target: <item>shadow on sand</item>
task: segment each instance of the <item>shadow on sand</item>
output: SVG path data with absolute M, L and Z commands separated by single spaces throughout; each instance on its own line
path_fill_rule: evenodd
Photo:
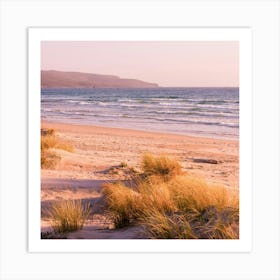
M 106 183 L 118 182 L 116 181 L 118 180 L 98 180 L 80 179 L 50 178 L 42 178 L 41 181 L 41 189 L 44 190 L 48 189 L 60 191 L 59 190 L 67 189 L 71 189 L 75 190 L 75 188 L 84 188 L 97 191 L 100 191 L 101 187 Z

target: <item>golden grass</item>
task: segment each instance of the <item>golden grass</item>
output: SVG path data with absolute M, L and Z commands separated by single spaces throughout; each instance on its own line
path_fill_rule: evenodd
M 61 140 L 57 137 L 56 132 L 54 129 L 42 129 L 41 132 L 41 150 L 43 150 L 53 148 L 65 150 L 71 152 L 73 151 L 73 146 L 70 144 L 66 142 Z
M 141 165 L 144 173 L 147 176 L 159 176 L 163 178 L 164 180 L 168 180 L 177 175 L 181 174 L 182 172 L 180 164 L 175 160 L 163 155 L 156 157 L 150 154 L 144 154 L 143 156 Z
M 210 205 L 213 205 L 218 208 L 231 207 L 238 207 L 238 199 L 237 195 L 232 192 L 230 194 L 227 189 L 220 185 L 215 185 L 207 184 L 203 179 L 196 177 L 185 175 L 187 176 L 178 176 L 168 183 L 167 187 L 172 194 L 174 202 L 180 210 L 185 211 L 196 209 L 196 210 L 201 211 Z
M 59 149 L 68 151 L 69 152 L 73 152 L 73 146 L 66 142 L 59 139 L 56 135 L 56 131 L 53 129 L 43 129 L 45 128 L 41 129 L 41 168 L 50 169 L 52 169 L 56 167 L 56 166 L 59 162 L 61 158 L 55 151 L 55 149 Z
M 143 180 L 138 180 L 138 184 L 137 184 L 136 188 L 141 198 L 141 209 L 143 209 L 143 215 L 146 216 L 147 209 L 156 209 L 162 212 L 167 212 L 176 211 L 176 206 L 175 206 L 170 190 L 166 186 L 167 183 L 163 181 L 160 177 L 153 177 Z
M 115 184 L 108 184 L 103 187 L 103 192 L 108 209 L 112 216 L 116 227 L 120 227 L 135 223 L 141 224 L 147 238 L 190 238 L 213 239 L 236 239 L 239 235 L 239 205 L 238 194 L 228 190 L 222 186 L 207 184 L 203 179 L 187 175 L 177 175 L 183 172 L 158 172 L 159 168 L 153 168 L 159 164 L 155 162 L 160 158 L 154 158 L 149 155 L 148 162 L 150 163 L 143 166 L 145 175 L 149 169 L 149 176 L 140 177 L 134 180 L 131 187 L 125 186 L 121 183 Z M 175 166 L 175 171 L 179 165 L 165 158 L 164 162 L 173 163 L 166 166 Z M 145 155 L 143 161 L 147 163 L 147 156 Z M 167 180 L 166 174 L 169 175 Z
M 41 167 L 45 169 L 54 169 L 57 165 L 61 159 L 62 158 L 53 151 L 47 150 L 41 150 Z
M 116 228 L 120 228 L 129 224 L 138 216 L 139 202 L 139 194 L 135 191 L 119 183 L 116 184 L 110 183 L 104 185 L 102 189 L 108 209 L 111 215 Z
M 84 223 L 88 217 L 90 213 L 90 204 L 88 203 L 84 205 L 81 200 L 64 200 L 60 202 L 54 203 L 49 211 L 49 215 L 51 219 L 51 225 L 54 231 L 58 233 L 62 233 L 74 231 L 83 228 Z
M 197 239 L 196 235 L 194 234 L 190 224 L 186 218 L 182 215 L 174 213 L 168 215 L 167 213 L 158 210 L 154 208 L 150 208 L 145 214 L 144 218 L 142 218 L 142 223 L 144 227 L 143 234 L 150 238 L 155 239 Z
M 41 135 L 44 136 L 50 135 L 54 135 L 56 131 L 55 130 L 55 129 L 50 128 L 52 129 L 46 128 L 41 128 Z
M 45 136 L 41 136 L 41 150 L 47 150 L 45 149 L 55 148 L 57 144 L 57 139 L 55 135 L 47 135 Z

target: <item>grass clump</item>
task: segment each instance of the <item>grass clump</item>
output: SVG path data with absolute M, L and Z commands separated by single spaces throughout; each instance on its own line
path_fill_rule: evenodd
M 69 152 L 73 152 L 73 146 L 66 142 L 59 139 L 56 135 L 56 131 L 53 129 L 43 129 L 45 128 L 41 129 L 41 168 L 47 169 L 51 169 L 55 168 L 62 158 L 56 153 L 55 149 L 59 149 L 68 151 Z
M 163 178 L 164 180 L 168 180 L 177 175 L 181 174 L 182 172 L 180 164 L 175 160 L 168 158 L 170 157 L 164 156 L 154 157 L 153 155 L 149 154 L 144 154 L 141 165 L 144 173 L 147 176 L 159 176 Z
M 171 193 L 174 202 L 178 208 L 182 211 L 191 211 L 193 210 L 202 211 L 210 205 L 214 205 L 218 209 L 232 206 L 233 207 L 238 207 L 238 201 L 237 197 L 233 193 L 229 193 L 227 189 L 220 185 L 215 185 L 207 184 L 203 179 L 192 176 L 186 175 L 184 176 L 179 176 L 175 177 L 172 181 L 168 182 L 167 187 Z
M 136 219 L 138 215 L 139 203 L 139 194 L 134 190 L 119 183 L 115 184 L 111 183 L 103 186 L 102 191 L 104 195 L 106 204 L 113 221 L 116 228 L 120 228 L 132 223 L 132 221 Z
M 49 215 L 51 219 L 51 225 L 55 233 L 64 233 L 82 229 L 84 224 L 90 213 L 90 207 L 91 209 L 90 202 L 84 205 L 81 200 L 65 200 L 60 202 L 54 203 L 49 211 Z
M 194 234 L 191 226 L 187 219 L 184 218 L 184 216 L 178 213 L 173 213 L 168 215 L 166 212 L 162 212 L 156 209 L 149 209 L 143 221 L 144 230 L 145 235 L 153 239 L 197 239 L 197 236 Z
M 60 161 L 61 159 L 61 157 L 54 152 L 53 151 L 45 150 L 41 150 L 41 167 L 47 169 L 54 169 Z
M 155 209 L 161 212 L 166 212 L 168 213 L 176 210 L 177 209 L 173 201 L 170 190 L 166 187 L 166 183 L 161 180 L 161 179 L 157 177 L 153 177 L 142 181 L 138 181 L 136 188 L 139 193 L 141 197 L 141 202 L 142 216 L 147 216 L 147 213 L 151 208 L 153 212 L 154 208 Z
M 173 160 L 149 157 L 145 155 L 143 161 L 144 174 L 149 170 L 149 176 L 141 176 L 136 180 L 134 180 L 130 187 L 126 186 L 121 183 L 115 184 L 108 184 L 103 187 L 103 192 L 108 210 L 111 214 L 116 227 L 120 227 L 136 223 L 141 225 L 147 238 L 166 239 L 166 238 L 181 239 L 237 239 L 239 236 L 239 202 L 237 194 L 224 188 L 223 186 L 212 185 L 208 184 L 200 178 L 194 177 L 187 174 L 182 175 L 181 169 L 178 169 L 179 164 L 174 164 Z M 158 161 L 168 163 L 166 166 L 175 168 L 169 168 L 170 172 L 161 172 L 164 168 L 159 167 Z M 167 180 L 165 175 L 169 175 Z

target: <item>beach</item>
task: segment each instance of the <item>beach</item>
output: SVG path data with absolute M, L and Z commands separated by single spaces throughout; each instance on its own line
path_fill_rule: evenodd
M 75 149 L 71 152 L 60 150 L 55 151 L 60 154 L 61 160 L 55 169 L 41 169 L 41 178 L 42 231 L 47 231 L 50 227 L 48 220 L 44 218 L 44 208 L 50 202 L 63 199 L 80 199 L 92 201 L 94 205 L 95 215 L 90 224 L 86 223 L 84 229 L 70 234 L 67 238 L 137 238 L 138 231 L 133 226 L 128 229 L 116 230 L 113 234 L 109 234 L 110 223 L 103 214 L 99 201 L 101 196 L 100 189 L 105 182 L 115 182 L 126 179 L 128 169 L 140 170 L 141 157 L 146 153 L 169 156 L 180 162 L 184 172 L 204 179 L 209 183 L 222 185 L 234 191 L 238 191 L 239 185 L 239 142 L 235 140 L 229 140 L 201 137 L 197 137 L 167 133 L 86 125 L 71 124 L 42 121 L 41 128 L 55 129 L 58 138 L 71 144 Z

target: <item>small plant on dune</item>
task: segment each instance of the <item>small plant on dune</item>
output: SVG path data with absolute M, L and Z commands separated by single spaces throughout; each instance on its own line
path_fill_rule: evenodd
M 49 216 L 51 220 L 51 224 L 54 232 L 61 233 L 69 232 L 77 230 L 82 229 L 84 224 L 90 213 L 90 207 L 91 209 L 90 203 L 83 204 L 81 200 L 65 200 L 58 202 L 54 203 L 49 211 Z
M 177 175 L 181 174 L 182 172 L 180 164 L 175 160 L 169 158 L 165 156 L 162 156 L 156 157 L 150 154 L 144 154 L 142 160 L 142 164 L 141 164 L 143 171 L 146 176 L 158 176 L 164 179 L 164 180 L 168 180 Z
M 59 162 L 61 158 L 53 149 L 58 149 L 65 150 L 69 152 L 73 152 L 73 146 L 66 142 L 59 139 L 56 135 L 56 131 L 53 129 L 46 129 L 42 128 L 41 131 L 41 168 L 50 169 L 52 169 L 56 167 Z

